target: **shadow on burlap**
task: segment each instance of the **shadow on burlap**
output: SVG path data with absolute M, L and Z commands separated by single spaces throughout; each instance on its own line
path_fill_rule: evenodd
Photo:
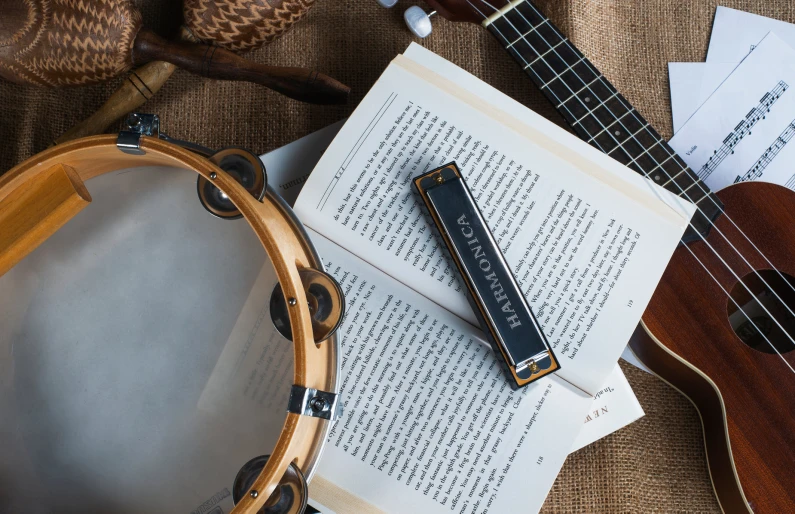
M 352 87 L 352 99 L 347 106 L 311 106 L 294 102 L 255 85 L 209 81 L 179 71 L 142 110 L 159 114 L 169 135 L 213 147 L 240 145 L 262 154 L 347 116 L 390 61 L 413 39 L 402 23 L 402 11 L 413 2 L 402 0 L 394 10 L 383 10 L 372 0 L 320 0 L 311 13 L 283 39 L 248 56 L 262 63 L 310 67 L 329 74 Z M 698 415 L 688 401 L 657 379 L 625 364 L 623 368 L 646 412 L 646 417 L 569 457 L 544 506 L 544 512 L 580 513 L 623 512 L 719 512 L 708 477 Z M 666 138 L 672 135 L 666 66 L 668 61 L 699 61 L 704 59 L 716 2 L 655 0 L 627 2 L 577 0 L 540 2 L 540 6 Z M 119 83 L 119 79 L 111 83 L 78 89 L 46 90 L 1 83 L 0 92 L 0 170 L 4 170 L 46 147 L 69 127 L 98 108 Z M 435 18 L 435 32 L 421 43 L 559 124 L 562 120 L 497 43 L 484 30 Z M 147 26 L 165 35 L 174 33 L 181 17 L 177 2 L 139 1 Z M 791 21 L 795 18 L 795 8 L 790 2 L 726 1 L 729 6 Z

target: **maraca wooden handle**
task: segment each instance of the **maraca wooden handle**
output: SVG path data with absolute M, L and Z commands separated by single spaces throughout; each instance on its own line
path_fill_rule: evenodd
M 193 73 L 214 79 L 227 80 L 248 81 L 263 85 L 296 100 L 319 104 L 337 104 L 346 102 L 350 89 L 345 85 L 326 75 L 313 71 L 300 68 L 267 66 L 249 61 L 227 50 L 214 46 L 168 41 L 149 31 L 141 30 L 136 38 L 133 50 L 133 59 L 136 64 L 157 60 L 166 61 Z
M 157 92 L 174 72 L 176 68 L 174 64 L 161 61 L 152 61 L 132 71 L 125 81 L 95 113 L 72 128 L 55 140 L 55 144 L 59 144 L 75 139 L 104 132 L 108 127 L 122 116 L 139 108 Z

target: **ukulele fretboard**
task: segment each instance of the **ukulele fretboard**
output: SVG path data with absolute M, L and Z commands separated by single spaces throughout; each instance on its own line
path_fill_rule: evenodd
M 692 220 L 692 225 L 702 234 L 707 234 L 711 221 L 722 211 L 722 204 L 667 143 L 575 46 L 530 2 L 523 0 L 514 0 L 483 23 L 502 44 L 563 116 L 580 138 L 625 165 L 672 192 L 696 204 L 699 208 Z M 685 234 L 684 241 L 701 239 L 691 227 Z

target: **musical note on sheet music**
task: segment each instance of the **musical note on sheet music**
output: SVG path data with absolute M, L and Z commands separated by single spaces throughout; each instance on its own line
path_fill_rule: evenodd
M 795 135 L 795 120 L 793 120 L 775 140 L 747 172 L 743 175 L 736 178 L 733 183 L 754 180 L 762 176 L 764 170 L 773 160 L 778 154 Z
M 795 84 L 795 50 L 773 33 L 769 33 L 745 59 L 731 71 L 709 95 L 705 101 L 680 128 L 669 142 L 671 146 L 713 191 L 744 181 L 762 181 L 786 186 L 795 190 L 794 168 L 795 156 L 795 91 L 786 92 L 790 85 Z
M 757 106 L 753 108 L 746 114 L 744 119 L 739 122 L 728 136 L 724 139 L 722 144 L 699 170 L 697 174 L 703 180 L 707 178 L 723 161 L 727 156 L 734 153 L 734 149 L 746 135 L 751 134 L 751 129 L 761 120 L 765 119 L 771 107 L 789 87 L 787 83 L 783 81 L 779 81 L 777 85 L 771 90 L 763 95 Z

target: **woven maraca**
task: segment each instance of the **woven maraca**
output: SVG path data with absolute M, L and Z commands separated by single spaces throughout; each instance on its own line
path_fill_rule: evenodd
M 304 16 L 314 4 L 316 0 L 248 0 L 244 1 L 210 0 L 183 0 L 184 22 L 180 32 L 180 39 L 219 46 L 238 53 L 259 48 L 271 42 L 282 35 Z M 102 133 L 118 119 L 130 112 L 136 111 L 159 90 L 175 71 L 176 66 L 168 62 L 154 61 L 135 69 L 106 102 L 90 116 L 77 124 L 55 140 L 56 144 L 81 137 Z
M 77 0 L 72 5 L 46 0 L 5 0 L 0 25 L 0 77 L 13 82 L 55 87 L 90 84 L 105 81 L 129 70 L 133 65 L 131 48 L 142 26 L 141 15 L 128 0 Z
M 243 52 L 253 50 L 273 41 L 285 32 L 304 16 L 316 0 L 184 0 L 183 12 L 185 25 L 198 40 L 225 48 L 235 52 Z
M 133 66 L 153 61 L 166 61 L 192 72 L 213 78 L 256 82 L 296 99 L 318 103 L 338 103 L 347 100 L 348 88 L 329 77 L 306 69 L 267 66 L 248 61 L 225 49 L 183 42 L 169 42 L 142 28 L 141 16 L 129 0 L 6 0 L 0 30 L 0 77 L 16 82 L 56 87 L 89 84 L 104 81 L 129 71 Z

